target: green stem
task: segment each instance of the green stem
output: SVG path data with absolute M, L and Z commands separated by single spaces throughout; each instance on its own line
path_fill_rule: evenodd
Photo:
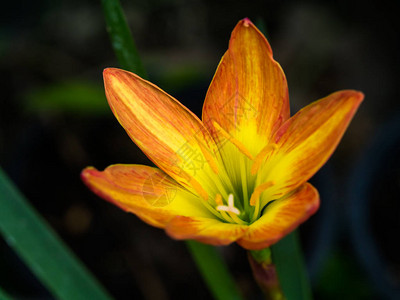
M 79 261 L 75 256 L 38 214 L 0 168 L 0 232 L 4 237 L 9 246 L 15 250 L 40 281 L 48 288 L 55 298 L 62 299 L 112 299 L 96 280 Z
M 143 78 L 147 77 L 146 73 L 136 47 L 119 1 L 117 0 L 101 0 L 105 17 L 107 31 L 108 31 L 112 46 L 119 62 L 124 69 L 135 73 Z
M 223 261 L 221 255 L 218 253 L 216 248 L 194 241 L 186 241 L 188 248 L 191 252 L 193 258 L 202 276 L 214 298 L 220 300 L 238 300 L 242 299 L 238 290 L 228 270 L 226 265 Z
M 254 277 L 265 295 L 266 299 L 277 300 L 285 299 L 292 300 L 312 300 L 312 294 L 305 265 L 303 259 L 297 231 L 294 231 L 276 244 L 268 248 L 257 251 L 250 251 L 249 255 L 249 259 L 253 272 Z
M 242 299 L 226 266 L 221 257 L 214 247 L 191 241 L 187 241 L 187 245 L 190 252 L 197 265 L 200 272 L 214 297 L 219 300 L 232 299 Z M 125 19 L 119 0 L 102 0 L 102 4 L 107 25 L 107 30 L 109 33 L 113 48 L 115 52 L 119 62 L 124 69 L 134 72 L 143 78 L 147 77 L 137 50 L 128 26 Z
M 281 300 L 285 299 L 285 298 L 281 289 L 275 266 L 272 262 L 271 253 L 270 247 L 262 250 L 253 250 L 248 252 L 248 257 L 250 265 L 252 269 L 254 278 L 263 292 L 266 299 L 271 300 Z
M 289 300 L 312 300 L 312 294 L 309 282 L 308 276 L 301 249 L 300 242 L 297 231 L 294 231 L 276 244 L 271 247 L 272 255 L 272 260 L 276 267 L 281 286 L 285 296 Z

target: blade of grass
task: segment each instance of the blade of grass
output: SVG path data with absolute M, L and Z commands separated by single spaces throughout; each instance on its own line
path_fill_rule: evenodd
M 0 299 L 5 300 L 10 300 L 12 299 L 11 296 L 10 297 L 8 293 L 6 293 L 0 286 Z
M 9 246 L 14 249 L 35 275 L 52 294 L 58 299 L 112 299 L 107 293 L 67 247 L 33 208 L 0 168 L 0 232 L 4 237 Z
M 199 269 L 199 270 L 209 289 L 215 298 L 220 300 L 227 299 L 242 299 L 234 283 L 234 281 L 225 264 L 215 247 L 198 243 L 193 241 L 187 241 L 187 245 L 190 252 Z M 122 67 L 127 70 L 134 72 L 144 78 L 148 77 L 144 69 L 139 55 L 127 24 L 119 0 L 102 0 L 103 9 L 105 16 L 107 27 L 114 51 Z
M 204 280 L 209 288 L 215 299 L 223 300 L 227 299 L 238 300 L 242 299 L 238 290 L 228 270 L 226 265 L 223 261 L 221 255 L 217 252 L 215 248 L 195 241 L 188 240 L 186 243 L 189 250 L 190 250 L 194 260 Z
M 146 78 L 146 73 L 136 47 L 121 6 L 119 0 L 101 0 L 105 18 L 107 31 L 108 31 L 112 46 L 119 62 L 123 68 L 135 73 L 143 78 Z
M 307 272 L 304 262 L 297 231 L 294 231 L 276 244 L 271 246 L 272 256 L 272 260 L 276 267 L 281 287 L 286 298 L 290 300 L 312 300 L 312 295 Z

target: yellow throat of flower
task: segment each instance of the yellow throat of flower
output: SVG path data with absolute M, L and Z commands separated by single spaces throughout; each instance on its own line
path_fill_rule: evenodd
M 276 184 L 272 181 L 263 182 L 261 177 L 258 172 L 269 154 L 277 148 L 272 143 L 266 146 L 254 157 L 245 145 L 233 137 L 214 121 L 214 125 L 227 142 L 224 149 L 225 159 L 230 159 L 229 162 L 224 161 L 218 164 L 213 157 L 210 164 L 213 174 L 209 174 L 212 181 L 216 188 L 211 191 L 207 191 L 197 188 L 196 190 L 200 195 L 202 204 L 212 213 L 224 222 L 245 225 L 251 224 L 259 218 L 265 206 L 275 199 L 261 199 L 263 192 L 273 187 Z M 232 177 L 237 177 L 237 180 L 232 180 Z M 225 154 L 230 152 L 230 156 Z

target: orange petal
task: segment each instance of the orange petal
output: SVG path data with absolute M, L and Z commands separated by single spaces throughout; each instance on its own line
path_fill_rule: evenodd
M 202 195 L 207 198 L 203 185 L 208 179 L 205 174 L 216 172 L 217 164 L 214 160 L 215 145 L 211 137 L 199 119 L 175 99 L 154 85 L 132 73 L 114 68 L 104 69 L 104 78 L 106 94 L 110 107 L 118 120 L 132 139 L 154 163 L 180 183 Z M 195 180 L 202 180 L 201 184 Z M 196 175 L 196 179 L 192 178 Z
M 207 94 L 203 109 L 203 121 L 213 135 L 217 137 L 221 144 L 226 140 L 225 136 L 220 134 L 214 122 L 218 123 L 223 129 L 242 144 L 247 146 L 253 157 L 268 143 L 271 136 L 289 116 L 288 88 L 285 76 L 279 64 L 273 59 L 271 47 L 266 39 L 262 34 L 247 18 L 239 22 L 232 33 L 228 50 L 222 58 Z
M 179 239 L 193 239 L 201 242 L 218 246 L 219 245 L 227 245 L 242 237 L 248 228 L 248 226 L 226 223 L 221 222 L 220 220 L 200 217 L 181 217 L 176 217 L 166 226 L 166 231 L 172 238 Z
M 265 209 L 263 214 L 260 219 L 259 219 L 249 226 L 249 228 L 244 236 L 238 240 L 238 244 L 249 250 L 259 250 L 270 246 L 278 241 L 293 230 L 299 225 L 309 218 L 319 208 L 319 196 L 317 191 L 311 184 L 306 183 L 289 196 L 277 200 L 268 205 Z
M 260 171 L 264 183 L 273 180 L 276 184 L 273 188 L 269 189 L 270 197 L 274 198 L 279 197 L 291 191 L 304 183 L 319 170 L 332 154 L 342 137 L 364 96 L 362 93 L 350 90 L 345 90 L 334 93 L 305 107 L 283 124 L 273 137 L 273 141 L 277 146 L 273 153 L 262 167 Z
M 165 227 L 167 223 L 177 215 L 212 217 L 211 213 L 199 202 L 204 201 L 191 193 L 178 184 L 170 177 L 159 169 L 141 165 L 111 165 L 103 171 L 99 171 L 92 167 L 85 168 L 81 174 L 81 178 L 89 188 L 99 196 L 123 209 L 124 210 L 135 214 L 144 221 L 156 227 Z

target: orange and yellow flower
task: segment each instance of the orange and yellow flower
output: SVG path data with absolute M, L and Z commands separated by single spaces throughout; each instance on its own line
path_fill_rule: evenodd
M 91 166 L 83 170 L 82 178 L 92 191 L 126 211 L 133 213 L 149 224 L 163 229 L 172 237 L 178 239 L 192 239 L 215 245 L 224 245 L 235 242 L 247 249 L 255 250 L 265 248 L 276 242 L 311 216 L 319 208 L 319 196 L 317 190 L 307 181 L 328 159 L 335 149 L 363 98 L 363 93 L 351 90 L 339 91 L 308 105 L 290 118 L 287 81 L 281 67 L 273 58 L 270 46 L 266 39 L 248 19 L 240 21 L 232 32 L 228 51 L 224 54 L 207 93 L 203 109 L 202 121 L 175 99 L 151 83 L 132 73 L 118 69 L 109 68 L 104 71 L 105 90 L 109 104 L 115 116 L 131 138 L 159 168 L 140 165 L 113 165 L 100 172 Z

